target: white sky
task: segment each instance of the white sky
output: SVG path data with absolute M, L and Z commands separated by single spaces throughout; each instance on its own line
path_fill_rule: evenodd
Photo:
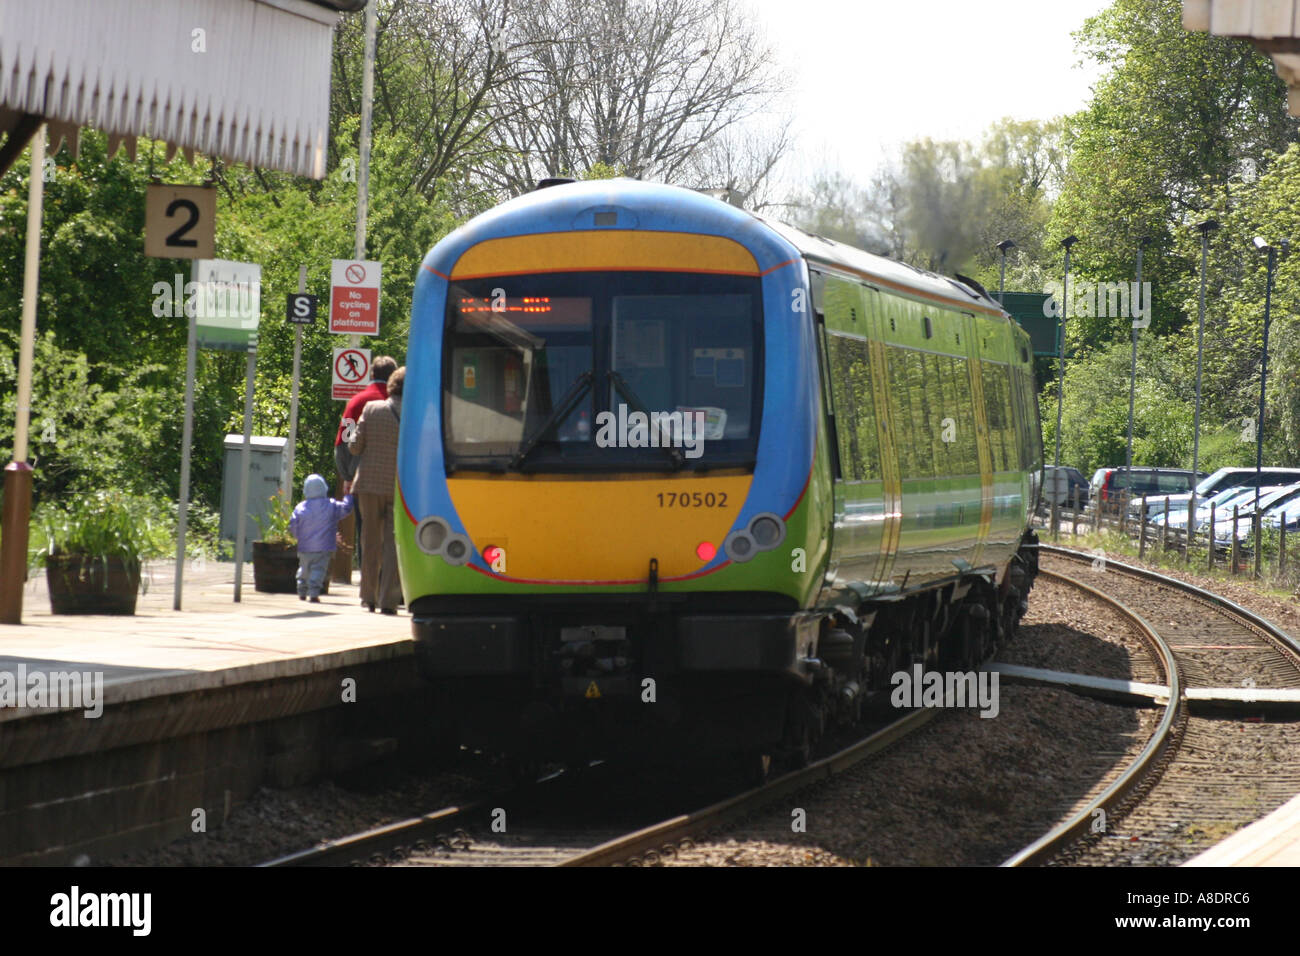
M 1088 17 L 1108 7 L 1110 0 L 793 0 L 748 0 L 788 73 L 792 90 L 788 106 L 796 116 L 796 151 L 785 173 L 801 180 L 822 167 L 839 168 L 863 184 L 893 149 L 913 138 L 972 139 L 998 118 L 1041 119 L 1075 111 L 1087 103 L 1097 72 L 1091 63 L 1081 68 L 1072 35 Z

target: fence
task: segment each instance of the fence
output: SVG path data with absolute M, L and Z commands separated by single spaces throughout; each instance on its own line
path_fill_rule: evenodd
M 1288 550 L 1288 529 L 1283 519 L 1277 527 L 1265 527 L 1259 514 L 1241 514 L 1241 505 L 1234 505 L 1230 512 L 1202 499 L 1171 505 L 1170 497 L 1129 498 L 1122 493 L 1113 493 L 1105 503 L 1095 499 L 1084 509 L 1064 509 L 1055 501 L 1043 518 L 1052 540 L 1058 540 L 1063 532 L 1075 535 L 1113 531 L 1134 540 L 1140 558 L 1158 550 L 1161 559 L 1174 555 L 1187 567 L 1224 568 L 1232 575 L 1244 574 L 1293 586 L 1300 583 Z M 1138 513 L 1131 513 L 1131 504 L 1140 501 Z

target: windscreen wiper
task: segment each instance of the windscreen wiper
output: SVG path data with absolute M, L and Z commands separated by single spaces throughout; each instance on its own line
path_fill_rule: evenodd
M 611 380 L 619 394 L 632 405 L 634 409 L 644 414 L 649 424 L 651 417 L 651 412 L 635 393 L 625 379 L 618 371 L 611 369 L 607 373 L 607 377 Z M 661 444 L 660 447 L 669 454 L 674 470 L 679 470 L 683 465 L 684 457 L 680 449 L 671 446 Z
M 521 445 L 511 462 L 513 468 L 518 469 L 548 431 L 564 420 L 593 385 L 595 375 L 589 370 L 580 374 L 560 402 L 535 430 Z

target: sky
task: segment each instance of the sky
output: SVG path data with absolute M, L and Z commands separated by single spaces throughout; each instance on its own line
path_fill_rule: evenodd
M 1084 107 L 1098 74 L 1091 64 L 1081 67 L 1071 34 L 1088 18 L 1106 8 L 1111 0 L 771 0 L 747 0 L 763 26 L 792 87 L 788 103 L 796 118 L 796 152 L 786 170 L 840 169 L 863 184 L 900 144 L 915 138 L 973 139 L 1000 117 L 1045 119 Z

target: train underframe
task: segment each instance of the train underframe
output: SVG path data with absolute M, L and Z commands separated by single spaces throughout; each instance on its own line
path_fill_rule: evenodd
M 473 749 L 502 753 L 529 764 L 628 755 L 728 755 L 754 761 L 754 766 L 798 766 L 809 759 L 821 735 L 890 708 L 891 677 L 920 663 L 925 671 L 974 672 L 1015 631 L 1037 572 L 1037 538 L 1030 530 L 1001 578 L 974 572 L 904 596 L 819 611 L 802 611 L 765 594 L 652 594 L 602 599 L 569 597 L 501 600 L 419 599 L 412 606 L 417 661 L 422 675 L 434 685 L 440 717 L 439 735 Z

